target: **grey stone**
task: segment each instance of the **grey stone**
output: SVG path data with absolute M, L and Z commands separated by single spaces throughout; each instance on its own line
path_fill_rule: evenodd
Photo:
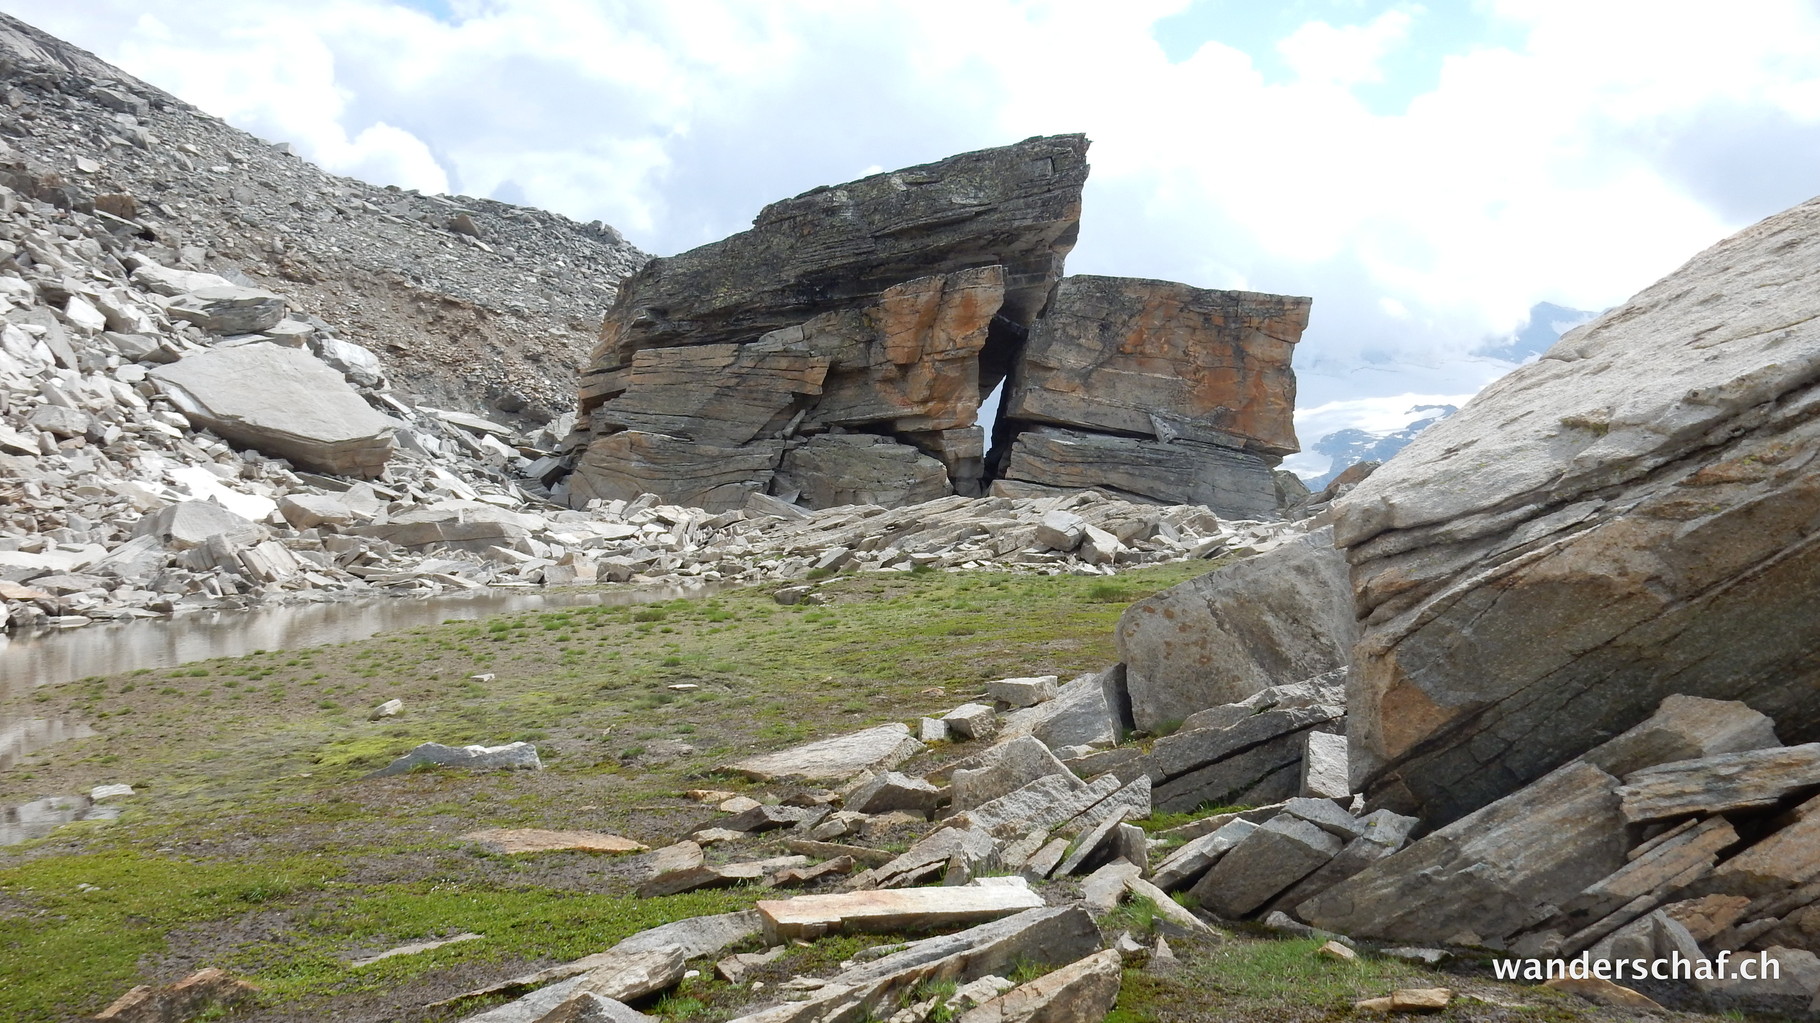
M 1625 775 L 1619 793 L 1626 822 L 1635 824 L 1673 817 L 1772 806 L 1791 792 L 1820 785 L 1820 742 L 1798 746 L 1741 751 L 1653 766 Z
M 981 756 L 979 766 L 971 769 L 956 769 L 951 774 L 952 804 L 956 811 L 970 810 L 1004 796 L 1040 778 L 1051 776 L 1062 778 L 1076 789 L 1086 787 L 1038 740 L 1028 735 L 993 746 Z
M 276 325 L 285 316 L 285 303 L 282 297 L 268 291 L 231 285 L 209 285 L 175 297 L 167 310 L 172 320 L 186 320 L 211 333 L 229 335 L 256 333 Z
M 1033 735 L 1052 749 L 1076 745 L 1111 745 L 1118 741 L 1120 722 L 1112 701 L 1108 699 L 1109 691 L 1122 692 L 1123 668 L 1122 664 L 1103 671 L 1080 676 L 1059 688 L 1054 698 L 1037 706 L 1013 711 L 1001 719 L 1001 734 L 1007 737 L 1025 734 Z
M 1087 909 L 1097 917 L 1105 915 L 1115 909 L 1124 896 L 1126 879 L 1138 877 L 1141 871 L 1137 865 L 1123 859 L 1114 859 L 1090 873 L 1083 879 L 1081 887 L 1081 900 Z
M 1346 563 L 1324 531 L 1291 540 L 1264 554 L 1236 562 L 1131 605 L 1121 617 L 1115 637 L 1121 658 L 1126 664 L 1133 719 L 1139 728 L 1153 731 L 1180 722 L 1208 706 L 1239 701 L 1266 687 L 1299 681 L 1347 664 L 1357 632 Z
M 1172 891 L 1189 886 L 1202 875 L 1222 856 L 1256 829 L 1258 825 L 1242 819 L 1234 819 L 1212 832 L 1190 840 L 1172 852 L 1158 865 L 1151 878 L 1152 883 L 1166 891 Z
M 1080 545 L 1088 523 L 1080 516 L 1062 509 L 1054 509 L 1044 514 L 1038 522 L 1035 535 L 1036 541 L 1051 549 L 1063 552 L 1071 552 Z
M 1054 675 L 1037 677 L 1000 679 L 987 683 L 987 693 L 990 699 L 1014 708 L 1031 707 L 1054 699 L 1056 695 L 1058 678 Z
M 1006 795 L 960 813 L 949 819 L 955 825 L 972 827 L 995 834 L 1024 834 L 1035 828 L 1052 828 L 1071 820 L 1113 795 L 1123 787 L 1116 777 L 1108 775 L 1089 782 L 1084 789 L 1076 778 L 1048 775 L 1040 778 Z
M 846 798 L 844 805 L 851 810 L 867 814 L 901 810 L 927 815 L 934 810 L 940 793 L 936 787 L 923 779 L 909 776 L 893 771 L 884 771 Z
M 458 748 L 427 742 L 367 777 L 379 777 L 401 774 L 425 767 L 457 767 L 469 770 L 525 769 L 540 770 L 542 766 L 535 746 L 525 742 L 516 742 L 496 747 L 474 745 Z
M 1343 847 L 1340 840 L 1307 822 L 1282 815 L 1264 823 L 1218 860 L 1192 891 L 1205 907 L 1230 920 L 1243 918 L 1332 859 Z
M 398 423 L 368 406 L 341 376 L 306 353 L 269 345 L 253 345 L 194 353 L 150 372 L 194 426 L 213 430 L 229 442 L 292 461 L 302 468 L 334 474 L 375 477 L 382 471 L 393 450 L 392 434 Z
M 250 546 L 267 538 L 270 534 L 264 527 L 215 503 L 207 501 L 183 501 L 163 508 L 141 518 L 133 527 L 134 537 L 152 537 L 178 550 L 186 550 L 203 544 L 212 537 L 223 536 L 234 546 Z
M 1033 909 L 952 934 L 914 942 L 894 953 L 845 969 L 803 1001 L 782 1003 L 738 1018 L 734 1023 L 806 1023 L 829 1018 L 838 1007 L 861 1014 L 876 1013 L 890 1000 L 928 978 L 951 979 L 963 984 L 984 976 L 1008 973 L 1019 960 L 1038 965 L 1061 965 L 1097 952 L 1102 937 L 1089 914 L 1079 907 Z
M 1304 733 L 1304 740 L 1299 795 L 1332 799 L 1345 799 L 1351 794 L 1348 765 L 1347 742 L 1345 736 L 1314 730 Z
M 1093 954 L 1020 986 L 959 1016 L 956 1023 L 1097 1023 L 1108 1016 L 1117 1000 L 1122 978 L 1121 956 L 1116 950 L 1108 949 Z
M 1274 516 L 1276 508 L 1275 486 L 1271 473 L 1278 459 L 1221 445 L 1181 440 L 1171 442 L 1042 426 L 1018 432 L 1004 461 L 1003 482 L 1021 482 L 1065 489 L 1104 487 L 1160 503 L 1202 505 L 1225 517 L 1258 519 Z
M 795 777 L 811 780 L 839 780 L 853 777 L 865 770 L 891 770 L 924 749 L 922 744 L 910 736 L 908 727 L 900 723 L 891 723 L 828 739 L 816 741 L 774 753 L 749 757 L 728 766 L 731 771 L 761 781 Z
M 991 706 L 985 704 L 967 703 L 948 712 L 943 718 L 952 733 L 964 739 L 969 738 L 978 739 L 991 737 L 996 730 L 997 724 L 996 714 Z
M 1366 834 L 1367 825 L 1328 799 L 1298 797 L 1286 801 L 1283 812 L 1314 824 L 1345 842 Z

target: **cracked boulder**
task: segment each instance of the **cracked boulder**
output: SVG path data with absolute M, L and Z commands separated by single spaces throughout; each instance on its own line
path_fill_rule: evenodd
M 1334 506 L 1335 539 L 1346 552 L 1363 629 L 1349 686 L 1349 739 L 1354 779 L 1370 797 L 1419 812 L 1430 825 L 1448 822 L 1491 802 L 1643 719 L 1669 692 L 1742 702 L 1782 723 L 1787 743 L 1820 739 L 1820 437 L 1820 201 L 1809 201 L 1722 241 L 1616 309 L 1566 335 L 1542 357 L 1490 385 L 1455 415 L 1433 426 Z

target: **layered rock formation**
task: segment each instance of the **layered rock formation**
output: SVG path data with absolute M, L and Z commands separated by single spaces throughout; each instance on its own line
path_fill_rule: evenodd
M 1293 429 L 1295 382 L 1290 365 L 1293 348 L 1307 324 L 1310 299 L 1232 291 L 1210 291 L 1172 282 L 1078 275 L 1060 282 L 1045 316 L 1036 323 L 1007 387 L 997 443 L 1005 449 L 1000 473 L 1006 480 L 1062 487 L 1102 485 L 1167 503 L 1201 503 L 1237 515 L 1264 516 L 1277 510 L 1272 470 L 1282 456 L 1299 451 Z
M 953 493 L 974 496 L 996 475 L 995 494 L 1029 497 L 1094 486 L 1159 503 L 1199 503 L 1233 517 L 1266 518 L 1278 509 L 1271 468 L 1296 447 L 1290 417 L 1295 393 L 1289 353 L 1306 323 L 1309 300 L 1106 277 L 1061 278 L 1062 261 L 1078 232 L 1086 139 L 1055 135 L 807 193 L 765 209 L 749 231 L 675 257 L 655 260 L 623 285 L 580 391 L 587 441 L 566 492 L 574 505 L 647 493 L 712 510 L 737 507 L 753 492 L 817 507 L 849 503 L 905 504 Z M 1009 375 L 1004 410 L 990 458 L 978 415 L 982 400 Z
M 1362 626 L 1349 697 L 1354 780 L 1376 797 L 1443 824 L 1503 796 L 1642 719 L 1669 692 L 1740 701 L 1776 719 L 1786 742 L 1820 739 L 1820 385 L 1820 205 L 1819 200 L 1783 212 L 1718 244 L 1619 308 L 1562 338 L 1543 358 L 1494 383 L 1454 416 L 1436 424 L 1335 506 L 1336 542 L 1347 549 Z
M 580 392 L 592 438 L 571 481 L 572 500 L 632 498 L 645 491 L 715 511 L 738 506 L 749 492 L 766 492 L 789 457 L 785 498 L 843 503 L 854 490 L 895 505 L 959 490 L 976 493 L 983 439 L 976 417 L 982 396 L 998 383 L 1019 337 L 1041 310 L 1078 232 L 1087 140 L 1075 135 L 1033 139 L 813 192 L 766 207 L 748 232 L 648 265 L 623 284 Z M 848 431 L 875 434 L 861 449 L 843 441 L 799 454 L 803 439 Z

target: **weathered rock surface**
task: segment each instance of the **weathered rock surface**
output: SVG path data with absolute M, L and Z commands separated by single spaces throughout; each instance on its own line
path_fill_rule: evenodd
M 623 284 L 580 392 L 593 439 L 570 485 L 580 498 L 633 498 L 642 488 L 679 503 L 706 497 L 710 510 L 737 507 L 745 492 L 765 492 L 780 467 L 789 496 L 818 506 L 853 502 L 839 480 L 871 480 L 861 490 L 894 505 L 961 489 L 976 493 L 984 442 L 975 422 L 980 400 L 1005 375 L 1013 339 L 1041 310 L 1077 233 L 1086 139 L 1055 135 L 813 191 L 766 207 L 748 232 L 646 266 Z M 902 442 L 861 449 L 829 445 L 827 430 L 844 426 L 891 433 Z M 689 453 L 705 446 L 727 458 L 711 488 L 701 485 L 717 458 L 692 459 Z M 720 391 L 700 385 L 714 373 L 740 402 L 729 417 Z M 811 444 L 787 452 L 799 430 Z
M 1620 307 L 1563 337 L 1546 355 L 1491 385 L 1454 415 L 1434 425 L 1333 507 L 1336 541 L 1346 550 L 1364 623 L 1350 703 L 1355 776 L 1373 795 L 1400 786 L 1429 821 L 1447 821 L 1488 803 L 1641 719 L 1668 692 L 1744 701 L 1782 723 L 1789 742 L 1820 740 L 1820 669 L 1811 654 L 1820 642 L 1820 549 L 1811 542 L 1819 505 L 1820 377 L 1820 202 L 1808 202 L 1762 221 L 1707 250 Z
M 555 851 L 578 851 L 600 853 L 623 853 L 645 851 L 647 847 L 641 843 L 608 833 L 572 830 L 528 829 L 485 829 L 462 835 L 464 839 L 481 843 L 505 854 L 522 854 Z
M 170 985 L 156 986 L 142 985 L 129 990 L 93 1018 L 111 1023 L 176 1023 L 189 1020 L 211 1008 L 228 1007 L 251 998 L 257 991 L 252 985 L 234 978 L 218 968 L 206 968 Z
M 1310 300 L 1244 292 L 1208 291 L 1170 282 L 1077 275 L 1060 281 L 1047 312 L 1036 321 L 1007 388 L 1000 434 L 1010 439 L 1000 474 L 1005 480 L 1066 488 L 1102 485 L 1157 501 L 1204 504 L 1223 516 L 1269 517 L 1278 507 L 1272 470 L 1280 456 L 1298 451 L 1291 418 L 1296 388 L 1289 357 L 1307 322 Z
M 992 493 L 1009 495 L 1008 484 L 1030 485 L 1038 491 L 1102 487 L 1133 498 L 1169 504 L 1199 504 L 1227 517 L 1253 519 L 1274 517 L 1277 506 L 1272 472 L 1276 459 L 1224 446 L 1183 440 L 1169 442 L 1040 425 L 1018 432 L 1005 455 L 999 480 L 992 485 Z
M 1298 916 L 1315 926 L 1348 934 L 1414 942 L 1498 943 L 1556 916 L 1557 909 L 1624 868 L 1632 844 L 1621 809 L 1618 777 L 1654 766 L 1664 751 L 1751 742 L 1762 716 L 1740 705 L 1676 696 L 1664 701 L 1654 716 L 1524 788 L 1431 833 L 1396 854 L 1380 860 L 1297 908 Z
M 195 353 L 173 364 L 152 370 L 150 375 L 161 381 L 186 417 L 231 442 L 290 460 L 301 468 L 328 473 L 370 477 L 382 472 L 394 446 L 392 433 L 400 423 L 370 408 L 342 377 L 306 353 L 273 345 L 249 345 Z
M 849 778 L 865 770 L 884 771 L 897 766 L 923 749 L 922 744 L 910 736 L 907 725 L 893 723 L 817 741 L 773 753 L 746 758 L 729 766 L 729 770 L 759 780 L 796 777 L 812 780 L 839 780 Z
M 1043 898 L 1026 887 L 1007 885 L 911 888 L 800 896 L 784 900 L 760 900 L 756 906 L 771 944 L 802 938 L 817 938 L 829 933 L 893 932 L 911 928 L 936 929 L 991 920 L 1044 906 Z
M 1120 991 L 1122 960 L 1118 951 L 1108 949 L 1051 972 L 972 1009 L 958 1017 L 957 1023 L 1099 1023 L 1111 1012 Z
M 1178 723 L 1205 708 L 1239 701 L 1267 687 L 1297 682 L 1349 664 L 1355 629 L 1346 565 L 1323 532 L 1289 540 L 1267 552 L 1194 579 L 1135 603 L 1121 617 L 1115 639 L 1126 666 L 1132 715 L 1137 727 L 1151 730 Z

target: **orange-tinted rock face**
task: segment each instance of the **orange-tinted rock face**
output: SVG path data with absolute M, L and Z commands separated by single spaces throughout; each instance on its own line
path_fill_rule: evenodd
M 910 281 L 887 290 L 876 303 L 858 314 L 823 317 L 804 325 L 808 349 L 829 354 L 833 364 L 825 390 L 808 418 L 811 422 L 845 426 L 887 421 L 897 431 L 947 430 L 975 425 L 981 397 L 979 355 L 986 344 L 989 324 L 1004 300 L 1004 267 L 994 266 Z
M 1293 429 L 1295 385 L 1290 356 L 1308 321 L 1310 299 L 1247 292 L 1202 290 L 1173 282 L 1077 275 L 1061 281 L 1048 310 L 1034 327 L 1006 403 L 1006 413 L 1016 419 L 1069 425 L 1174 440 L 1202 441 L 1278 457 L 1300 450 Z

